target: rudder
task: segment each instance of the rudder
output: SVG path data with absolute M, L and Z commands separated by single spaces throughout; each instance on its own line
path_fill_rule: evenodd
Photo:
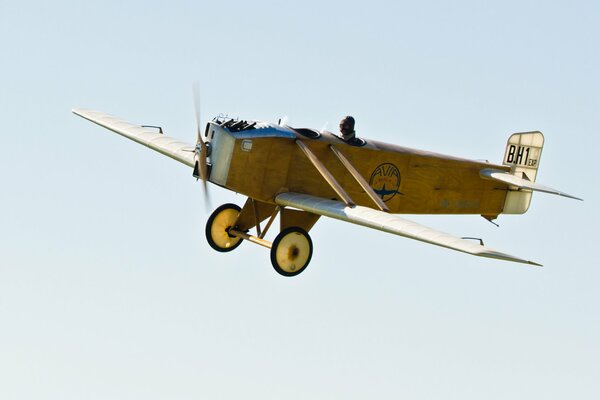
M 542 133 L 538 131 L 517 133 L 510 136 L 507 142 L 503 164 L 511 167 L 511 174 L 523 179 L 535 182 L 544 142 L 544 137 Z M 503 213 L 508 214 L 520 214 L 524 213 L 528 210 L 531 200 L 532 194 L 532 190 L 509 190 L 506 197 L 504 206 Z

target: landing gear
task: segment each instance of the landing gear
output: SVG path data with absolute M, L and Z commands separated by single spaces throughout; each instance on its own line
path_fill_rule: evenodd
M 238 247 L 244 240 L 270 249 L 271 262 L 276 272 L 284 276 L 296 276 L 305 270 L 311 260 L 313 249 L 312 240 L 307 232 L 319 217 L 298 211 L 282 211 L 282 229 L 273 242 L 263 239 L 281 209 L 273 206 L 273 211 L 257 208 L 253 201 L 247 202 L 243 209 L 234 204 L 225 204 L 217 208 L 208 219 L 206 226 L 206 235 L 209 245 L 218 252 L 229 252 Z M 260 227 L 260 222 L 265 219 L 268 212 L 272 213 L 263 231 Z M 255 236 L 248 232 L 252 227 L 250 219 L 254 220 L 257 232 Z
M 235 236 L 229 234 L 229 230 L 232 229 L 239 215 L 241 208 L 234 204 L 224 204 L 215 210 L 208 219 L 206 227 L 206 237 L 210 246 L 217 251 L 222 252 L 228 252 L 233 250 L 241 244 L 243 238 Z
M 309 235 L 304 229 L 297 227 L 290 227 L 281 231 L 276 237 L 271 248 L 271 261 L 274 268 L 278 273 L 284 276 L 295 276 L 303 272 L 311 260 L 313 248 L 312 241 Z

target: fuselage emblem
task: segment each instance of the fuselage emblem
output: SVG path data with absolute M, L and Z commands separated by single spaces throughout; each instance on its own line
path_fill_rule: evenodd
M 376 167 L 371 176 L 369 183 L 377 195 L 385 202 L 386 202 L 393 198 L 398 192 L 400 184 L 401 178 L 399 170 L 394 164 L 388 163 L 383 163 Z

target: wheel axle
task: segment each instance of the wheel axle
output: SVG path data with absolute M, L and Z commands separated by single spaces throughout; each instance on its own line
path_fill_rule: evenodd
M 256 236 L 250 235 L 246 233 L 232 228 L 228 231 L 232 235 L 267 248 L 270 249 L 272 248 L 272 243 L 266 240 Z

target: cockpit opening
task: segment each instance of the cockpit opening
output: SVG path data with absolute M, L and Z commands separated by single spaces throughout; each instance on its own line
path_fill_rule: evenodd
M 301 135 L 311 139 L 317 139 L 321 137 L 321 136 L 320 132 L 316 131 L 317 130 L 306 128 L 294 128 L 290 127 L 291 129 L 297 133 L 301 134 Z

